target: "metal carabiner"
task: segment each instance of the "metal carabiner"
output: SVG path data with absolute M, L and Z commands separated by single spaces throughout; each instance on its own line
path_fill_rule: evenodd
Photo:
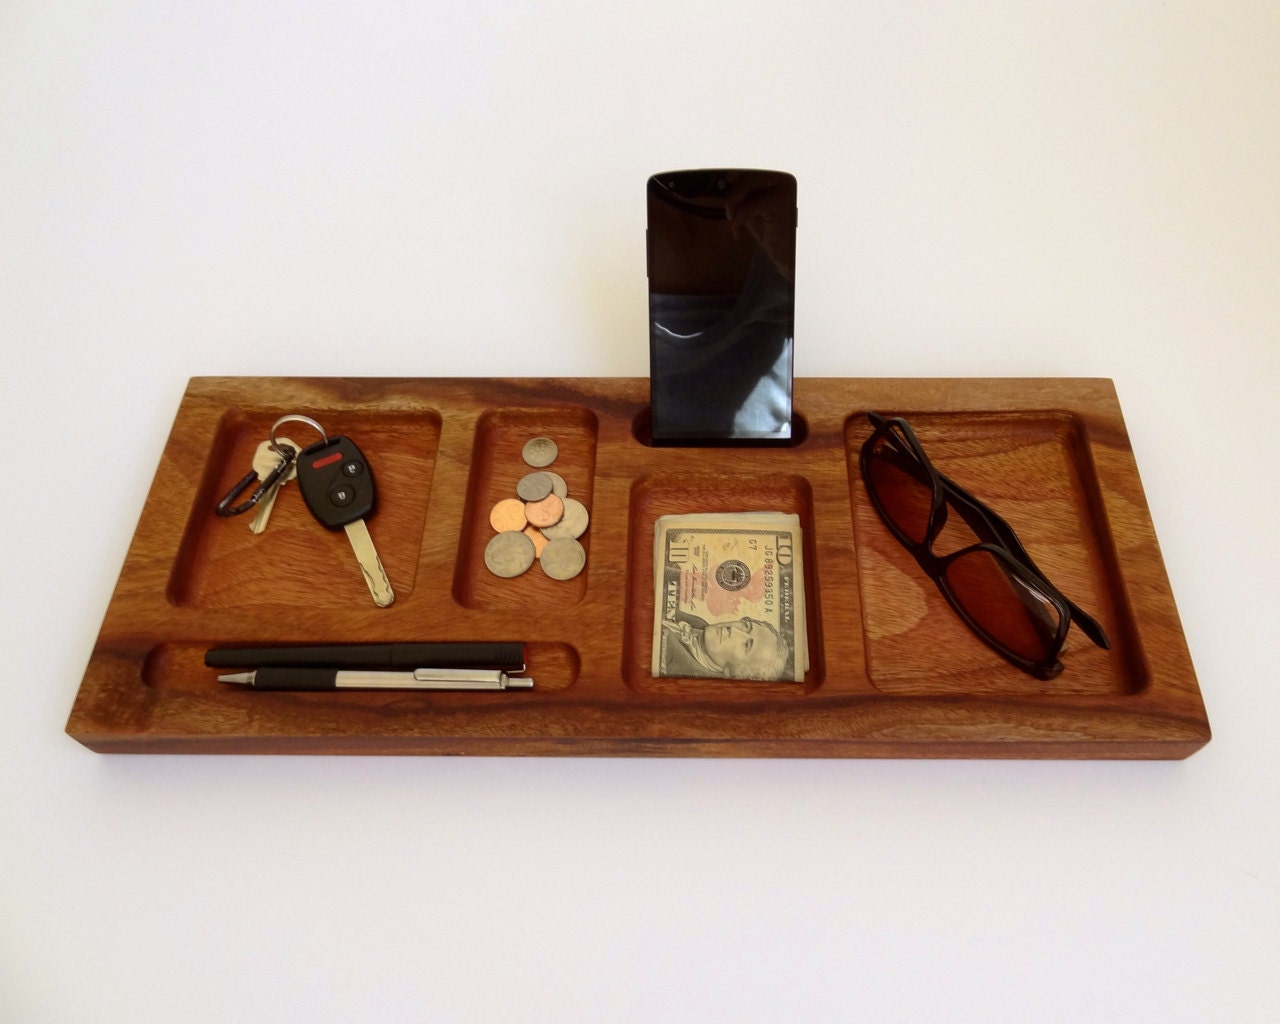
M 282 459 L 275 469 L 262 479 L 259 485 L 245 502 L 232 507 L 231 503 L 251 484 L 258 478 L 257 470 L 250 470 L 217 504 L 215 511 L 218 516 L 227 517 L 242 514 L 255 506 L 294 462 L 297 453 L 290 445 L 282 444 L 275 449 Z

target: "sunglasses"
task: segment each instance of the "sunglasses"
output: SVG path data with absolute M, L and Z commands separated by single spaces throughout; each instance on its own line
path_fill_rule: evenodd
M 1109 642 L 1100 624 L 1060 593 L 1037 567 L 1008 523 L 983 503 L 934 468 L 909 423 L 901 417 L 890 418 L 868 412 L 874 431 L 861 448 L 860 469 L 873 507 L 894 536 L 908 550 L 970 630 L 1010 663 L 1040 679 L 1052 679 L 1064 669 L 1059 659 L 1072 621 L 1099 647 L 1109 650 Z M 979 541 L 944 555 L 935 555 L 933 547 L 952 513 L 959 516 Z

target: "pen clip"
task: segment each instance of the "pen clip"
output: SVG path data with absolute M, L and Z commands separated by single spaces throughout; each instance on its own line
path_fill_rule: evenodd
M 533 680 L 527 677 L 511 677 L 503 670 L 428 668 L 414 669 L 413 678 L 418 682 L 427 683 L 448 684 L 449 688 L 458 690 L 527 689 L 534 687 Z

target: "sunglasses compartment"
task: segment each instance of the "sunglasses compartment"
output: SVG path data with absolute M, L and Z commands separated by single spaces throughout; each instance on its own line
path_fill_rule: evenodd
M 852 416 L 846 425 L 855 538 L 866 636 L 868 677 L 878 691 L 898 695 L 999 694 L 1123 694 L 1141 691 L 1149 681 L 1123 589 L 1118 555 L 1105 507 L 1083 420 L 1068 411 L 1012 412 L 944 412 L 913 410 L 905 414 L 935 470 L 961 486 L 1008 522 L 1043 575 L 1071 601 L 1106 622 L 1112 649 L 1100 650 L 1075 625 L 1069 630 L 1062 674 L 1047 682 L 1016 671 L 1004 671 L 999 656 L 976 638 L 906 548 L 895 540 L 876 512 L 858 467 L 862 443 L 871 432 L 865 416 Z M 975 534 L 952 508 L 931 547 L 938 557 L 990 538 Z

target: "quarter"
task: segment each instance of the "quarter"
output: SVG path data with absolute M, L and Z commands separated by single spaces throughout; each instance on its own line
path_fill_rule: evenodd
M 520 575 L 531 567 L 535 558 L 535 550 L 533 541 L 521 531 L 504 531 L 495 535 L 487 544 L 484 555 L 485 564 L 491 573 L 502 578 L 510 578 Z
M 578 541 L 570 538 L 550 539 L 541 554 L 540 562 L 546 575 L 557 580 L 566 580 L 574 578 L 583 570 L 586 560 L 585 549 Z
M 544 527 L 544 531 L 549 539 L 563 538 L 576 539 L 582 536 L 589 524 L 589 513 L 585 506 L 578 500 L 567 496 L 563 501 L 563 514 L 560 521 L 550 526 Z

